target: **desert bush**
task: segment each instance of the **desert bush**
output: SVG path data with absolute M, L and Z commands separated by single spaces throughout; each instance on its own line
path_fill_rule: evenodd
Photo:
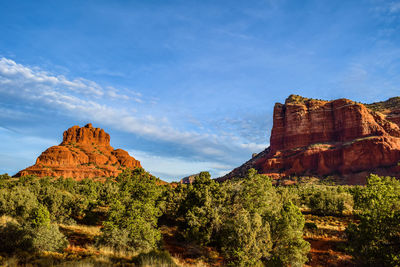
M 161 238 L 161 234 L 157 226 L 158 218 L 161 214 L 159 207 L 159 199 L 162 193 L 162 188 L 156 184 L 157 179 L 141 169 L 123 171 L 117 178 L 119 189 L 119 193 L 114 200 L 108 212 L 107 218 L 103 223 L 102 234 L 97 241 L 98 245 L 106 245 L 111 246 L 116 249 L 122 249 L 140 252 L 146 252 L 156 248 Z
M 231 214 L 221 226 L 221 230 L 218 234 L 222 252 L 226 255 L 228 262 L 233 265 L 239 266 L 252 266 L 261 265 L 261 259 L 269 257 L 271 252 L 272 243 L 269 223 L 264 220 L 258 213 L 252 213 L 241 207 L 237 208 L 233 208 Z
M 317 223 L 311 222 L 306 222 L 304 226 L 306 229 L 313 230 L 317 230 L 318 228 L 319 227 L 315 224 Z
M 272 256 L 269 260 L 269 264 L 275 266 L 303 266 L 307 260 L 307 254 L 310 249 L 310 244 L 303 239 L 303 231 L 305 220 L 298 207 L 290 202 L 282 203 L 279 216 L 270 217 L 271 225 L 271 235 L 273 242 L 273 248 L 271 252 Z
M 9 254 L 16 253 L 19 251 L 32 251 L 32 240 L 31 231 L 23 227 L 19 224 L 15 222 L 9 222 L 4 225 L 0 226 L 0 252 L 4 252 Z
M 0 226 L 0 251 L 11 254 L 20 251 L 26 251 L 30 252 L 39 251 L 61 251 L 68 246 L 68 242 L 64 235 L 59 230 L 58 226 L 53 224 L 43 224 L 37 227 L 32 227 L 26 224 L 22 225 L 11 222 L 4 226 Z
M 99 200 L 103 185 L 102 183 L 87 178 L 82 180 L 78 183 L 77 189 L 77 193 L 83 196 L 90 203 L 95 203 Z
M 7 174 L 9 173 L 4 173 L 6 174 L 1 174 L 0 176 L 0 180 L 9 180 L 11 177 Z
M 346 204 L 352 203 L 352 195 L 346 192 L 339 193 L 334 189 L 324 189 L 316 191 L 310 198 L 309 206 L 313 214 L 317 214 L 326 216 L 329 215 L 342 215 L 344 210 L 346 209 Z
M 8 181 L 0 191 L 0 214 L 7 214 L 17 218 L 26 219 L 27 215 L 39 204 L 44 205 L 50 213 L 52 221 L 63 222 L 67 220 L 79 218 L 84 216 L 84 212 L 89 204 L 91 200 L 79 192 L 79 183 L 70 179 L 56 179 L 47 177 L 41 178 L 33 176 L 26 176 L 14 181 Z
M 246 176 L 241 179 L 226 182 L 219 184 L 210 179 L 209 173 L 201 173 L 187 189 L 187 196 L 181 208 L 183 212 L 187 238 L 202 244 L 211 244 L 220 248 L 230 265 L 239 266 L 255 266 L 263 263 L 298 266 L 306 262 L 309 244 L 301 238 L 304 225 L 304 219 L 298 208 L 290 202 L 291 197 L 286 190 L 279 192 L 273 187 L 270 179 L 262 175 L 258 175 L 256 171 L 251 169 Z
M 346 230 L 348 238 L 349 251 L 360 265 L 367 266 L 400 266 L 400 182 L 394 178 L 372 175 L 368 178 L 366 187 L 360 187 L 354 192 L 354 196 L 357 210 L 357 215 L 360 221 L 358 224 L 350 224 Z
M 302 207 L 309 208 L 312 213 L 318 215 L 334 215 L 339 216 L 346 212 L 352 212 L 353 208 L 353 198 L 349 188 L 342 186 L 314 185 L 300 185 L 291 188 L 290 192 L 299 196 L 296 198 L 292 197 L 294 203 Z
M 129 251 L 133 250 L 131 247 L 129 234 L 130 234 L 128 230 L 126 229 L 121 229 L 109 227 L 102 229 L 102 234 L 97 240 L 97 246 L 99 247 L 105 245 L 117 251 Z
M 11 189 L 6 188 L 0 189 L 0 215 L 8 215 L 22 221 L 28 218 L 32 211 L 38 207 L 39 203 L 34 193 L 32 193 L 27 187 L 19 186 Z
M 99 196 L 99 205 L 107 206 L 112 204 L 112 200 L 116 198 L 119 192 L 119 187 L 117 183 L 110 179 L 107 179 L 106 181 L 100 189 Z
M 204 245 L 210 243 L 214 233 L 220 224 L 218 210 L 221 206 L 223 199 L 221 188 L 219 184 L 213 180 L 208 172 L 201 172 L 187 189 L 186 199 L 184 200 L 184 204 L 180 208 L 179 213 L 183 215 L 187 226 L 185 232 L 186 237 L 199 243 Z
M 46 206 L 49 211 L 51 215 L 51 220 L 59 222 L 64 222 L 67 218 L 71 217 L 78 217 L 87 206 L 89 201 L 78 195 L 74 195 L 69 192 L 59 190 L 53 186 L 47 186 L 40 191 L 42 191 L 39 197 L 42 204 Z
M 174 262 L 170 254 L 166 251 L 163 251 L 153 250 L 147 253 L 142 253 L 137 256 L 133 259 L 133 261 L 136 265 L 137 266 L 150 266 L 171 267 L 177 267 L 178 265 L 174 263 Z
M 186 198 L 187 200 L 187 185 L 183 184 L 179 184 L 175 187 L 167 187 L 162 197 L 164 203 L 163 204 L 160 208 L 161 208 L 164 218 L 165 217 L 170 220 L 173 220 L 179 217 L 184 215 L 185 203 Z
M 367 185 L 364 187 L 355 187 L 352 193 L 354 198 L 355 209 L 365 212 L 369 210 L 376 210 L 376 208 L 381 208 L 396 210 L 400 209 L 400 182 L 396 178 L 386 177 L 382 177 L 372 174 L 367 178 Z
M 155 207 L 148 203 L 144 203 L 139 201 L 135 201 L 128 206 L 118 203 L 112 206 L 107 220 L 103 224 L 102 232 L 103 234 L 99 240 L 99 244 L 108 245 L 116 249 L 123 249 L 141 252 L 142 251 L 148 251 L 156 247 L 161 235 L 157 227 L 157 219 L 159 215 L 158 211 Z
M 33 250 L 38 251 L 45 251 L 60 252 L 68 246 L 68 242 L 65 236 L 59 231 L 59 227 L 54 224 L 43 224 L 38 227 L 32 229 L 32 246 Z
M 51 221 L 50 218 L 50 214 L 46 207 L 40 204 L 39 204 L 37 208 L 33 209 L 27 221 L 29 225 L 33 228 L 37 228 L 43 225 L 49 225 Z
M 59 231 L 59 227 L 55 224 L 51 224 L 50 218 L 50 214 L 46 207 L 40 204 L 37 208 L 32 211 L 32 213 L 24 225 L 25 229 L 30 233 L 31 237 L 32 249 L 35 251 L 48 251 L 59 252 L 68 246 L 68 242 L 64 235 Z
M 5 174 L 1 174 L 0 177 L 0 189 L 5 187 L 8 183 L 11 177 L 6 173 Z

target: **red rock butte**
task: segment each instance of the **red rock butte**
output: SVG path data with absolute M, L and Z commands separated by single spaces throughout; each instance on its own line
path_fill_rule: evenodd
M 76 179 L 104 177 L 115 177 L 126 168 L 132 169 L 141 167 L 140 162 L 121 149 L 115 149 L 110 146 L 110 135 L 100 128 L 93 128 L 90 123 L 83 127 L 74 126 L 65 131 L 63 135 L 63 140 L 60 145 L 50 147 L 38 157 L 34 165 L 23 170 L 15 175 L 17 177 L 29 175 L 35 175 L 41 177 L 47 176 L 60 177 L 68 177 Z
M 370 173 L 376 173 L 381 175 L 400 176 L 400 169 L 399 165 L 400 155 L 400 97 L 392 98 L 386 101 L 370 104 L 362 104 L 346 99 L 326 101 L 305 98 L 300 96 L 292 95 L 283 104 L 279 103 L 275 104 L 273 118 L 273 126 L 270 139 L 270 146 L 247 162 L 219 180 L 223 180 L 242 175 L 250 168 L 255 168 L 261 173 L 276 178 L 295 176 L 330 176 L 341 177 L 341 182 L 348 184 L 365 184 L 365 177 Z

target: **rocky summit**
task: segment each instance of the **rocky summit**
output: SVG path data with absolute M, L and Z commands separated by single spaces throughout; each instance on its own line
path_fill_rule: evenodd
M 35 175 L 40 176 L 70 177 L 76 179 L 103 177 L 113 177 L 121 173 L 123 169 L 128 168 L 133 169 L 141 166 L 139 161 L 132 157 L 125 151 L 121 149 L 115 149 L 110 146 L 110 135 L 100 128 L 94 128 L 90 123 L 83 127 L 74 126 L 65 131 L 63 135 L 63 140 L 60 145 L 50 147 L 38 157 L 34 165 L 19 172 L 15 176 Z
M 399 165 L 400 155 L 400 98 L 392 98 L 386 101 L 372 104 L 362 104 L 346 99 L 327 101 L 305 98 L 300 96 L 292 95 L 286 99 L 285 104 L 277 103 L 274 108 L 273 125 L 270 140 L 270 147 L 227 175 L 218 179 L 223 180 L 242 174 L 250 168 L 255 168 L 261 173 L 277 178 L 296 176 L 330 176 L 341 177 L 343 183 L 352 184 L 361 184 L 365 182 L 365 177 L 371 172 L 383 175 L 400 176 L 400 169 Z

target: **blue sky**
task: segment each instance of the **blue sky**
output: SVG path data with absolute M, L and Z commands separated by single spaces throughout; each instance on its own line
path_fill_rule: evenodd
M 190 0 L 174 1 L 40 1 L 6 0 L 0 3 L 0 172 L 12 174 L 32 164 L 42 151 L 61 142 L 63 131 L 73 125 L 83 125 L 91 121 L 95 127 L 104 128 L 111 136 L 111 146 L 129 151 L 147 170 L 163 179 L 170 181 L 205 169 L 217 177 L 248 160 L 253 152 L 259 152 L 268 146 L 274 102 L 283 102 L 291 93 L 322 99 L 348 98 L 362 102 L 374 102 L 400 95 L 400 1 L 367 0 L 363 1 L 286 1 L 275 0 L 233 1 Z

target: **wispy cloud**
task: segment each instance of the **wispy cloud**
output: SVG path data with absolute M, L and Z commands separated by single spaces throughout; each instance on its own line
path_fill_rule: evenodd
M 400 2 L 392 2 L 391 4 L 390 2 L 389 9 L 390 13 L 395 13 L 400 12 Z
M 156 155 L 142 151 L 136 150 L 130 150 L 129 153 L 134 156 L 140 160 L 143 167 L 148 170 L 157 170 L 153 174 L 157 176 L 164 177 L 172 177 L 172 181 L 178 181 L 182 178 L 202 171 L 209 171 L 215 175 L 216 177 L 224 175 L 232 169 L 232 166 L 227 164 L 223 164 L 211 161 L 188 161 L 187 159 L 178 156 L 174 157 L 169 157 Z
M 262 150 L 266 145 L 252 142 L 242 137 L 221 134 L 217 132 L 200 132 L 175 126 L 167 116 L 156 116 L 142 110 L 143 96 L 137 93 L 133 93 L 133 98 L 111 87 L 103 87 L 95 82 L 81 78 L 71 79 L 49 73 L 37 68 L 24 66 L 6 58 L 0 58 L 0 95 L 11 97 L 20 102 L 29 102 L 47 109 L 60 111 L 73 118 L 95 122 L 119 130 L 137 135 L 149 140 L 168 143 L 172 146 L 179 146 L 190 152 L 190 158 L 186 158 L 186 161 L 195 160 L 203 162 L 198 166 L 205 167 L 209 163 L 215 161 L 228 166 L 234 167 L 243 151 L 249 154 Z M 174 168 L 179 168 L 179 161 Z M 121 106 L 122 100 L 125 104 Z
M 12 175 L 16 173 L 19 170 L 30 165 L 34 164 L 35 160 L 40 154 L 45 149 L 57 143 L 57 140 L 53 139 L 47 139 L 40 137 L 30 136 L 26 136 L 22 134 L 15 130 L 8 127 L 0 126 L 0 135 L 2 141 L 0 145 L 0 173 L 8 173 Z M 17 144 L 24 148 L 22 149 L 16 149 L 15 144 Z

